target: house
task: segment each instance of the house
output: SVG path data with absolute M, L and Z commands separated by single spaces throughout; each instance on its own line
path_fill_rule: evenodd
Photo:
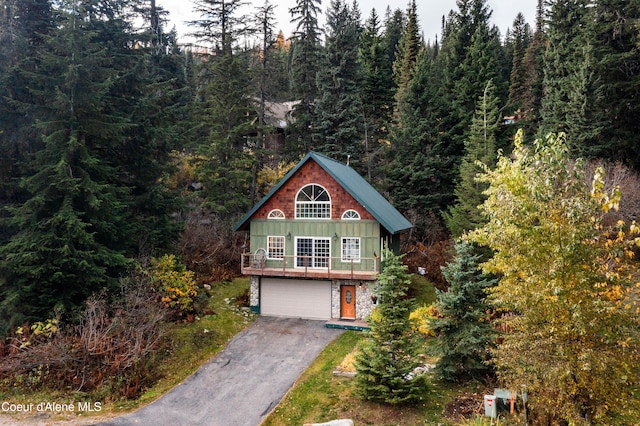
M 242 255 L 242 273 L 250 276 L 250 303 L 252 311 L 264 315 L 327 320 L 334 319 L 363 319 L 369 316 L 376 303 L 377 274 L 380 270 L 383 247 L 399 248 L 399 234 L 413 227 L 410 222 L 352 168 L 318 153 L 310 152 L 264 197 L 235 225 L 234 230 L 246 230 L 249 235 L 249 251 Z

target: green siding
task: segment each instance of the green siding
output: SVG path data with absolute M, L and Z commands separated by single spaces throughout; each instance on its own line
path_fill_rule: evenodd
M 380 257 L 380 224 L 375 221 L 360 220 L 356 221 L 284 220 L 252 220 L 250 230 L 250 249 L 253 254 L 260 248 L 267 249 L 267 236 L 285 236 L 285 242 L 285 256 L 295 256 L 295 245 L 296 237 L 314 237 L 329 238 L 331 242 L 331 257 L 341 257 L 341 237 L 360 237 L 360 258 L 373 258 L 374 254 Z M 352 265 L 348 262 L 343 262 L 339 259 L 334 259 L 331 266 L 331 270 L 350 269 Z M 354 263 L 354 270 L 371 270 L 371 263 L 364 261 L 360 263 Z M 265 267 L 278 267 L 282 265 L 282 260 L 267 260 Z M 292 267 L 292 259 L 288 259 L 287 268 Z M 291 238 L 286 237 L 290 232 Z M 338 238 L 333 238 L 336 233 Z

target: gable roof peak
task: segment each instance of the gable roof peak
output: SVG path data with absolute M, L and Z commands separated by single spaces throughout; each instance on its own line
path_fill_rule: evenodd
M 321 153 L 310 151 L 304 156 L 302 160 L 291 170 L 250 210 L 234 227 L 234 231 L 240 229 L 267 200 L 274 194 L 306 163 L 311 160 L 315 162 L 337 182 L 379 222 L 389 233 L 394 234 L 412 228 L 411 223 L 359 174 L 349 165 L 349 157 L 346 164 L 333 159 Z

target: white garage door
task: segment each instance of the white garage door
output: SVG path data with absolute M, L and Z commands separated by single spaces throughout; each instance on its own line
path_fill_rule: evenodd
M 260 311 L 262 315 L 272 316 L 293 317 L 328 320 L 331 316 L 331 281 L 323 281 L 269 278 L 261 278 L 261 290 Z

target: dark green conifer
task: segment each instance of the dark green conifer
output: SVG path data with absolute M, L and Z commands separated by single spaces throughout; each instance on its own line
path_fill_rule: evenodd
M 459 179 L 455 189 L 456 201 L 455 205 L 450 207 L 445 217 L 448 229 L 454 237 L 458 237 L 466 231 L 474 229 L 487 222 L 478 208 L 484 201 L 485 197 L 483 193 L 487 185 L 476 181 L 477 175 L 483 171 L 478 162 L 490 167 L 494 166 L 497 158 L 496 145 L 496 137 L 501 122 L 499 101 L 495 94 L 495 87 L 490 79 L 487 84 L 483 93 L 478 99 L 476 113 L 474 117 L 469 137 L 465 144 L 465 154 L 461 161 Z
M 482 257 L 472 245 L 459 240 L 455 245 L 455 257 L 448 265 L 442 268 L 443 274 L 450 286 L 446 292 L 437 290 L 437 301 L 435 305 L 441 317 L 431 320 L 431 328 L 437 335 L 433 350 L 439 357 L 434 370 L 436 377 L 448 381 L 464 381 L 476 378 L 484 378 L 492 369 L 488 363 L 490 350 L 493 345 L 496 334 L 490 319 L 491 305 L 487 300 L 486 290 L 496 285 L 497 279 L 483 275 L 479 267 Z
M 401 404 L 414 402 L 420 399 L 426 389 L 426 382 L 423 377 L 414 375 L 414 369 L 420 365 L 417 359 L 418 345 L 409 321 L 410 305 L 411 301 L 405 297 L 409 281 L 405 265 L 402 265 L 400 257 L 386 251 L 383 271 L 378 276 L 379 287 L 378 294 L 380 302 L 377 308 L 379 319 L 371 322 L 371 332 L 361 345 L 356 357 L 356 375 L 355 384 L 359 395 L 368 400 L 393 404 Z
M 360 12 L 346 4 L 343 0 L 332 0 L 327 16 L 327 31 L 325 47 L 322 58 L 322 65 L 318 71 L 316 85 L 319 91 L 313 121 L 314 149 L 340 161 L 349 161 L 353 167 L 362 173 L 364 145 L 362 140 L 364 122 L 363 107 L 361 94 L 362 68 L 358 54 L 360 37 Z

